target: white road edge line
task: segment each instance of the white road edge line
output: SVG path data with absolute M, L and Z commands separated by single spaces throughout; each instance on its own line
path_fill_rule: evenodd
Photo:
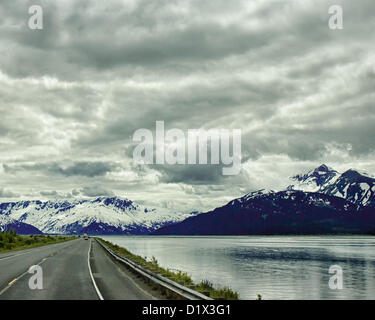
M 134 285 L 144 294 L 148 296 L 150 300 L 158 300 L 158 299 L 148 292 L 141 287 L 136 283 L 134 279 L 133 279 L 117 266 L 107 253 L 108 252 L 104 251 L 104 254 L 107 259 L 116 267 L 117 267 L 119 272 L 130 281 Z M 104 250 L 102 247 L 100 248 L 103 250 Z
M 94 278 L 92 272 L 90 264 L 90 254 L 92 247 L 92 240 L 90 237 L 90 244 L 88 252 L 88 267 L 90 276 L 95 289 L 98 296 L 100 300 L 104 300 L 104 299 L 98 288 Z

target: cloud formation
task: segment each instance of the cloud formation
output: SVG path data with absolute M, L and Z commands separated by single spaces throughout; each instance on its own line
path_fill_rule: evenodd
M 104 188 L 100 186 L 87 186 L 83 188 L 82 189 L 81 191 L 82 195 L 89 197 L 110 196 L 114 196 L 114 193 L 110 190 Z
M 47 174 L 57 174 L 62 175 L 67 177 L 74 176 L 81 176 L 90 177 L 103 176 L 114 169 L 115 165 L 110 163 L 100 162 L 77 162 L 64 168 L 58 164 L 54 162 L 50 163 L 41 163 L 29 165 L 23 165 L 9 166 L 5 164 L 3 166 L 5 172 L 10 173 L 15 173 L 21 171 L 35 171 L 44 172 Z
M 120 195 L 148 203 L 197 209 L 214 206 L 249 191 L 263 187 L 278 188 L 290 176 L 325 162 L 339 170 L 354 167 L 374 173 L 375 137 L 374 89 L 375 83 L 375 3 L 371 0 L 338 0 L 344 11 L 344 30 L 328 29 L 328 7 L 333 4 L 329 0 L 283 1 L 235 1 L 162 0 L 58 1 L 38 1 L 44 10 L 44 30 L 34 31 L 27 28 L 28 9 L 35 1 L 15 0 L 1 2 L 0 43 L 0 169 L 1 193 L 3 198 L 32 197 Z M 243 169 L 238 177 L 224 178 L 217 166 L 136 166 L 132 164 L 132 134 L 139 128 L 154 130 L 157 120 L 165 121 L 166 129 L 202 129 L 221 128 L 242 130 Z
M 0 198 L 18 198 L 19 196 L 19 195 L 11 191 L 4 188 L 0 188 Z

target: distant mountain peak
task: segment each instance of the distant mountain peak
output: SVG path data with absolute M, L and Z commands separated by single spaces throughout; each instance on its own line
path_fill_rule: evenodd
M 337 171 L 324 164 L 322 165 L 313 170 L 312 170 L 305 174 L 300 174 L 290 178 L 296 182 L 292 185 L 288 186 L 287 190 L 299 190 L 307 192 L 317 192 L 333 196 L 344 198 L 357 205 L 371 206 L 375 206 L 375 179 L 368 174 L 352 168 L 341 174 Z
M 318 171 L 325 172 L 334 171 L 333 169 L 324 164 L 321 165 L 313 171 Z
M 342 174 L 342 177 L 349 179 L 354 182 L 363 179 L 373 179 L 363 174 L 365 173 L 360 173 L 359 171 L 352 169 L 350 169 L 346 171 Z
M 21 222 L 17 220 L 13 219 L 8 216 L 4 215 L 0 215 L 0 231 L 13 230 L 14 230 L 19 234 L 43 234 L 40 230 L 29 224 Z
M 323 164 L 313 170 L 310 171 L 310 173 L 314 173 L 319 175 L 323 175 L 329 173 L 338 173 L 338 171 L 337 171 L 331 167 L 330 167 L 325 164 Z
M 291 185 L 286 189 L 291 190 L 299 190 L 312 192 L 316 192 L 323 188 L 328 184 L 332 182 L 339 174 L 337 171 L 331 168 L 324 164 L 323 164 L 318 167 L 304 174 L 298 174 L 290 178 L 296 182 L 296 184 Z

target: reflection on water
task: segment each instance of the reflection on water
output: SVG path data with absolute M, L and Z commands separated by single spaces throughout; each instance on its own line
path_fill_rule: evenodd
M 255 299 L 257 293 L 261 293 L 264 299 L 375 299 L 375 237 L 348 236 L 344 237 L 291 236 L 285 237 L 268 236 L 230 237 L 194 237 L 104 236 L 103 238 L 126 248 L 136 254 L 150 258 L 155 255 L 161 266 L 186 271 L 198 282 L 206 278 L 218 286 L 229 286 L 239 292 L 241 299 Z M 328 284 L 330 275 L 327 270 L 333 265 L 339 265 L 343 269 L 344 285 L 343 290 L 331 290 Z

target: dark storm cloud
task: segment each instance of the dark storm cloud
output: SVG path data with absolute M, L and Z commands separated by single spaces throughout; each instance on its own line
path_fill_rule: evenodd
M 59 173 L 66 176 L 73 176 L 77 175 L 89 177 L 102 176 L 111 171 L 114 167 L 113 165 L 105 163 L 99 162 L 78 162 L 71 166 L 64 169 L 60 167 L 56 167 L 53 169 L 57 173 Z
M 92 177 L 103 176 L 109 172 L 110 172 L 116 167 L 114 164 L 101 162 L 77 162 L 72 165 L 65 168 L 56 163 L 39 164 L 27 165 L 9 166 L 5 164 L 3 166 L 5 172 L 10 173 L 16 173 L 23 170 L 28 171 L 39 171 L 44 172 L 48 174 L 57 174 L 65 176 L 65 177 L 78 176 Z
M 222 171 L 223 166 L 219 165 L 181 165 L 177 166 L 167 165 L 152 165 L 151 168 L 158 171 L 161 175 L 159 181 L 163 183 L 179 184 L 190 185 L 194 187 L 194 193 L 198 194 L 213 191 L 221 191 L 226 190 L 230 184 L 233 191 L 243 187 L 248 188 L 253 185 L 248 175 L 245 171 L 241 171 L 238 175 L 228 176 L 223 176 Z
M 114 196 L 114 193 L 110 190 L 107 189 L 100 186 L 86 186 L 80 190 L 81 194 L 88 197 L 108 196 Z
M 176 183 L 199 184 L 217 184 L 223 180 L 222 171 L 222 167 L 218 165 L 182 165 L 178 166 L 166 165 L 163 166 L 159 165 L 152 166 L 157 170 L 162 173 L 161 182 L 170 183 Z
M 56 197 L 58 196 L 58 192 L 56 191 L 41 191 L 40 194 L 42 196 L 52 197 Z

